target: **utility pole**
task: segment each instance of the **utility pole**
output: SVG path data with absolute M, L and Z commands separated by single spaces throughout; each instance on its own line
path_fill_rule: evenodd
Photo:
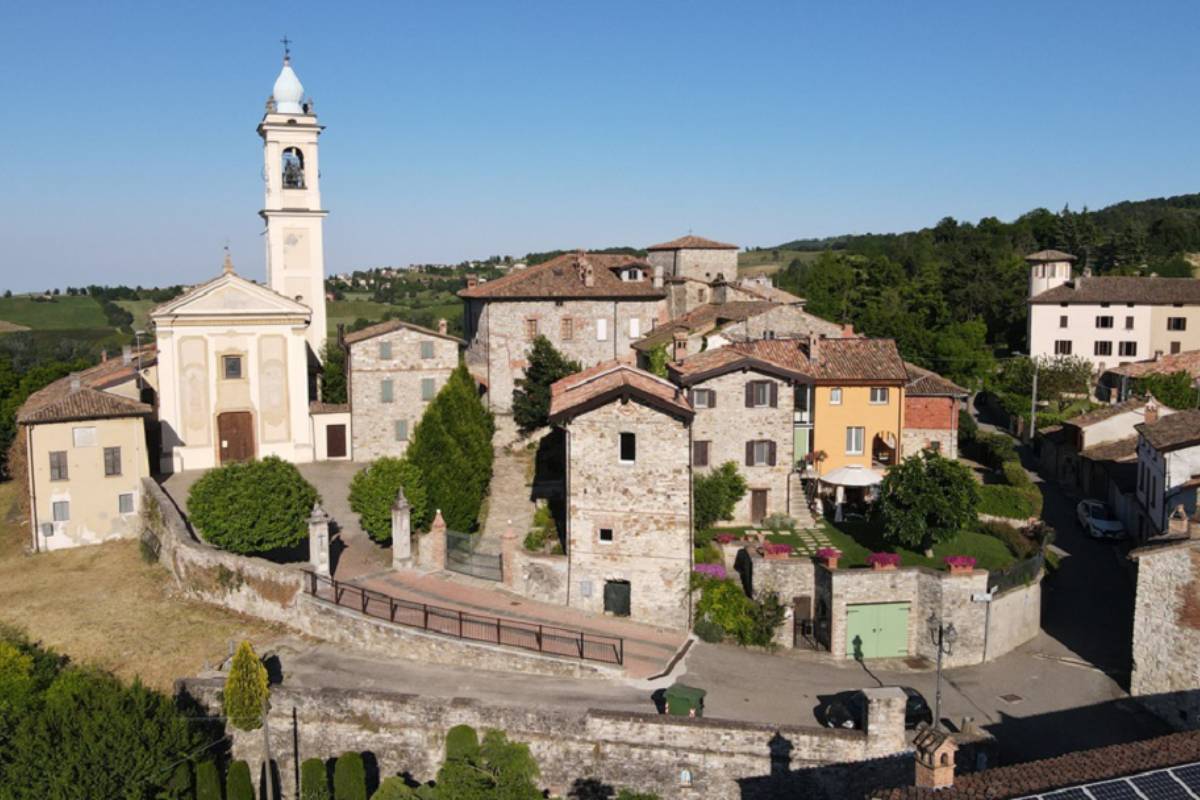
M 1033 368 L 1031 405 L 1031 414 L 1029 430 L 1029 441 L 1031 446 L 1033 445 L 1034 437 L 1036 430 L 1036 420 L 1038 389 L 1038 370 L 1039 366 L 1036 358 L 1031 356 L 1031 360 Z
M 265 770 L 265 782 L 266 796 L 267 800 L 276 800 L 276 794 L 274 788 L 274 781 L 272 771 L 272 759 L 268 719 L 269 713 L 269 704 L 267 698 L 264 698 L 262 706 L 262 716 L 264 736 Z

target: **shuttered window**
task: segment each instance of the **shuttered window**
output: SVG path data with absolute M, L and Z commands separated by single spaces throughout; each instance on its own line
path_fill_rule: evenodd
M 388 360 L 392 359 L 392 342 L 384 341 L 379 343 L 379 358 L 382 360 Z
M 420 342 L 420 357 L 427 360 L 434 358 L 434 343 L 428 339 L 424 341 Z
M 753 440 L 746 442 L 745 455 L 745 466 L 774 466 L 776 462 L 776 442 L 769 440 Z
M 421 399 L 424 401 L 429 401 L 434 399 L 436 392 L 435 380 L 432 378 L 423 378 L 421 381 Z
M 381 382 L 381 392 L 380 397 L 382 403 L 390 403 L 394 401 L 394 384 L 392 379 L 383 379 Z
M 716 399 L 715 390 L 709 389 L 692 389 L 692 402 L 695 408 L 713 408 L 716 404 Z
M 693 466 L 700 467 L 705 467 L 709 466 L 711 441 L 693 441 Z
M 778 385 L 772 381 L 750 381 L 745 386 L 745 404 L 747 408 L 766 407 L 778 407 Z

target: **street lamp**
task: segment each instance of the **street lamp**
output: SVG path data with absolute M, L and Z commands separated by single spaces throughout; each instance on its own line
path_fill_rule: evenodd
M 928 629 L 931 641 L 937 649 L 936 674 L 936 685 L 933 727 L 937 728 L 941 724 L 940 710 L 942 691 L 942 671 L 943 655 L 950 655 L 954 644 L 957 639 L 957 632 L 953 622 L 945 626 L 932 612 L 927 619 Z

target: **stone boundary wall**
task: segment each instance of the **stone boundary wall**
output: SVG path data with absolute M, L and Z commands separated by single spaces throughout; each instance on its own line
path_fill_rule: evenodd
M 512 581 L 511 590 L 532 600 L 565 606 L 567 602 L 568 574 L 568 560 L 566 555 L 535 554 L 527 551 L 518 542 L 513 551 Z M 510 569 L 507 563 L 503 566 L 506 571 Z
M 160 562 L 170 571 L 178 591 L 187 597 L 273 622 L 325 641 L 354 647 L 383 657 L 452 665 L 471 665 L 479 668 L 571 677 L 617 676 L 624 673 L 618 666 L 589 662 L 451 637 L 386 622 L 315 597 L 306 592 L 307 577 L 299 568 L 221 551 L 196 539 L 170 497 L 150 478 L 144 479 L 143 540 L 157 542 Z
M 903 725 L 904 697 L 895 689 L 870 689 L 866 731 L 787 726 L 597 710 L 571 711 L 484 703 L 474 699 L 429 697 L 341 689 L 297 690 L 276 687 L 272 692 L 269 724 L 272 748 L 281 776 L 282 796 L 293 797 L 296 753 L 293 735 L 293 708 L 297 719 L 298 758 L 331 758 L 349 751 L 373 753 L 382 777 L 407 772 L 420 781 L 433 779 L 444 756 L 444 735 L 452 725 L 469 724 L 481 732 L 490 728 L 503 729 L 511 740 L 527 743 L 540 766 L 542 785 L 556 796 L 565 795 L 574 780 L 590 777 L 615 787 L 657 792 L 665 800 L 676 798 L 742 800 L 745 782 L 786 781 L 798 772 L 838 764 L 891 758 L 890 765 L 909 756 Z M 263 732 L 232 731 L 234 757 L 247 760 L 257 775 L 263 759 Z M 221 680 L 188 679 L 178 686 L 214 713 L 219 713 Z M 680 777 L 685 769 L 691 774 L 692 786 L 681 786 Z M 762 797 L 791 796 L 766 793 Z
M 1137 564 L 1137 577 L 1132 652 L 1131 694 L 1144 706 L 1173 727 L 1180 729 L 1194 729 L 1200 726 L 1200 541 L 1183 539 L 1171 544 L 1144 546 L 1131 554 Z
M 988 622 L 985 660 L 991 660 L 1004 655 L 1040 634 L 1041 604 L 1041 573 L 1037 580 L 1026 586 L 1018 586 L 993 596 Z

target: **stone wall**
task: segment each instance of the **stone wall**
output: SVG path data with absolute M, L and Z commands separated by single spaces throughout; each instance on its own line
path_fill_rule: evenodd
M 731 281 L 736 280 L 738 272 L 737 265 L 738 250 L 734 249 L 685 249 L 675 250 L 650 251 L 647 255 L 647 261 L 654 266 L 662 266 L 665 276 L 683 277 L 712 283 L 720 276 Z
M 433 379 L 435 393 L 443 387 L 458 362 L 459 344 L 457 340 L 402 327 L 349 345 L 348 363 L 350 402 L 353 413 L 352 428 L 353 458 L 358 461 L 370 461 L 383 456 L 403 456 L 414 429 L 430 401 L 422 399 L 422 380 Z M 386 378 L 392 382 L 392 401 L 383 402 L 382 383 Z M 421 358 L 422 342 L 432 342 L 432 358 Z M 397 421 L 406 422 L 406 439 L 397 438 Z M 390 354 L 385 359 L 382 345 L 390 346 Z
M 1041 575 L 1037 580 L 1027 586 L 1019 586 L 993 596 L 989 615 L 984 660 L 990 660 L 1000 657 L 1040 634 L 1041 604 Z
M 1200 727 L 1200 651 L 1200 549 L 1194 539 L 1175 544 L 1143 547 L 1132 554 L 1138 565 L 1133 636 L 1133 664 L 1130 693 L 1170 724 L 1182 728 Z
M 541 770 L 541 785 L 556 796 L 565 795 L 575 780 L 588 777 L 616 787 L 656 792 L 664 799 L 741 800 L 746 797 L 773 797 L 766 784 L 761 793 L 745 794 L 742 787 L 749 781 L 769 784 L 772 776 L 782 783 L 799 771 L 848 762 L 861 762 L 908 753 L 903 726 L 904 696 L 896 689 L 869 689 L 866 731 L 830 730 L 816 727 L 780 726 L 724 720 L 596 710 L 574 712 L 543 706 L 488 705 L 472 699 L 448 699 L 348 690 L 295 690 L 277 687 L 272 694 L 269 728 L 284 797 L 294 795 L 295 761 L 314 757 L 328 759 L 349 751 L 372 753 L 383 777 L 407 772 L 420 781 L 432 780 L 443 758 L 445 731 L 457 724 L 504 730 L 510 739 L 527 743 Z M 247 760 L 257 775 L 263 758 L 263 731 L 233 732 L 233 757 Z M 181 688 L 211 710 L 219 714 L 220 680 L 183 681 Z M 690 786 L 683 786 L 680 779 L 685 770 L 690 776 Z
M 802 306 L 794 305 L 779 305 L 765 312 L 727 326 L 721 330 L 722 337 L 734 341 L 750 339 L 773 338 L 779 339 L 792 338 L 803 339 L 811 334 L 824 335 L 831 338 L 838 338 L 842 336 L 842 327 L 805 312 Z
M 630 582 L 631 616 L 637 621 L 684 630 L 690 625 L 689 576 L 693 551 L 690 512 L 691 471 L 689 465 L 689 428 L 684 422 L 636 400 L 614 401 L 573 418 L 567 426 L 567 549 L 570 565 L 569 605 L 595 613 L 603 612 L 606 581 Z M 620 460 L 620 434 L 631 433 L 636 437 L 636 459 L 631 463 Z M 612 541 L 601 540 L 601 530 L 612 530 Z
M 537 601 L 565 605 L 567 600 L 568 564 L 566 555 L 552 555 L 531 553 L 518 546 L 514 552 L 513 578 L 512 591 Z M 505 570 L 509 570 L 509 565 L 505 563 Z

